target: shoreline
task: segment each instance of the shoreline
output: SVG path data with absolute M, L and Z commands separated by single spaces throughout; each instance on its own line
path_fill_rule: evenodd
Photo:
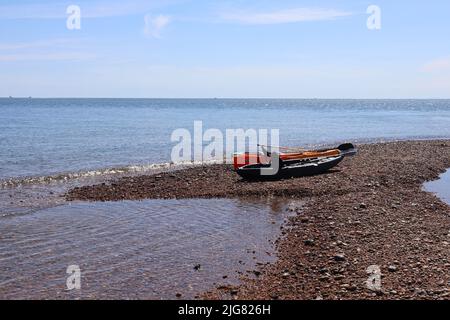
M 186 170 L 194 168 L 215 165 L 223 165 L 223 161 L 213 160 L 204 164 L 199 162 L 191 161 L 180 163 L 175 163 L 171 161 L 128 163 L 110 166 L 90 167 L 80 170 L 70 170 L 58 172 L 50 172 L 42 174 L 35 174 L 0 177 L 0 189 L 5 190 L 20 186 L 55 183 L 86 179 L 94 179 L 98 178 L 98 181 L 91 181 L 90 185 L 98 184 L 104 181 L 109 181 L 124 177 L 155 175 L 161 173 L 174 172 Z M 439 136 L 433 137 L 417 137 L 396 138 L 373 138 L 352 140 L 357 146 L 364 145 L 381 144 L 401 142 L 440 141 L 445 141 L 450 140 L 449 138 Z M 307 145 L 306 148 L 316 149 L 321 148 L 332 148 L 340 144 L 345 142 L 345 140 L 336 140 L 338 141 Z
M 148 176 L 121 178 L 108 183 L 71 189 L 66 195 L 66 200 L 103 201 L 154 199 L 263 197 L 284 197 L 307 202 L 301 207 L 291 208 L 295 214 L 283 231 L 284 235 L 277 241 L 278 261 L 262 269 L 261 274 L 257 279 L 246 278 L 238 288 L 218 288 L 201 296 L 208 299 L 450 299 L 450 207 L 432 194 L 422 190 L 423 183 L 435 179 L 450 166 L 450 140 L 421 140 L 370 144 L 359 146 L 359 153 L 353 158 L 346 159 L 334 170 L 318 176 L 267 182 L 244 182 L 226 165 L 216 165 L 200 167 Z M 365 283 L 368 279 L 367 268 L 374 265 L 380 266 L 382 277 L 380 290 L 369 290 Z

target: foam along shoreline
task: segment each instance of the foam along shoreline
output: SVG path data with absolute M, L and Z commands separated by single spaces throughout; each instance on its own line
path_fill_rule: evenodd
M 280 196 L 307 201 L 305 206 L 292 209 L 296 214 L 291 218 L 284 237 L 278 240 L 278 262 L 262 269 L 259 279 L 246 279 L 239 288 L 221 288 L 206 294 L 204 298 L 229 298 L 231 294 L 240 298 L 255 299 L 407 299 L 415 298 L 432 299 L 450 299 L 450 208 L 433 194 L 422 190 L 423 182 L 434 180 L 450 166 L 450 140 L 434 140 L 381 143 L 358 146 L 360 151 L 356 157 L 347 159 L 334 170 L 322 175 L 304 178 L 253 183 L 243 181 L 227 165 L 214 165 L 149 176 L 125 177 L 109 183 L 71 189 L 65 196 L 69 200 L 108 201 L 114 200 L 157 198 L 209 198 L 259 196 Z M 382 273 L 382 286 L 377 289 L 367 287 L 367 267 L 377 265 Z
M 192 162 L 181 162 L 177 163 L 169 162 L 135 165 L 97 169 L 83 171 L 63 173 L 43 176 L 30 176 L 6 178 L 0 179 L 0 187 L 5 188 L 9 188 L 26 185 L 41 184 L 46 184 L 63 181 L 69 181 L 77 179 L 86 179 L 98 177 L 101 178 L 110 178 L 134 175 L 153 174 L 163 172 L 167 172 L 201 166 L 204 165 L 200 162 Z M 216 161 L 211 161 L 210 164 L 216 164 Z

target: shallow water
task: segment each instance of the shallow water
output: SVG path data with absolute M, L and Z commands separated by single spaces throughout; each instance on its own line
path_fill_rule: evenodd
M 425 183 L 424 188 L 426 191 L 434 193 L 442 200 L 448 204 L 450 205 L 450 169 L 440 176 L 438 180 L 433 181 Z
M 273 242 L 279 234 L 280 227 L 287 215 L 282 204 L 278 201 L 212 199 L 208 200 L 158 200 L 93 203 L 78 202 L 42 210 L 29 214 L 1 218 L 0 226 L 0 298 L 8 299 L 25 298 L 58 298 L 62 299 L 85 298 L 127 298 L 148 299 L 175 298 L 176 293 L 181 293 L 183 298 L 191 298 L 205 290 L 213 288 L 215 284 L 236 284 L 240 273 L 255 269 L 257 263 L 273 262 L 275 258 Z M 66 291 L 66 270 L 69 265 L 79 265 L 82 273 L 80 290 Z M 193 267 L 199 264 L 201 268 L 197 272 Z

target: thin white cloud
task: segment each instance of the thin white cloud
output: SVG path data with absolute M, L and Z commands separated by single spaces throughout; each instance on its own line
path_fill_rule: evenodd
M 450 57 L 446 58 L 436 59 L 428 62 L 422 67 L 422 71 L 431 73 L 445 71 L 449 71 L 450 69 Z
M 24 42 L 0 43 L 0 62 L 31 61 L 58 61 L 69 60 L 73 61 L 78 60 L 88 60 L 96 58 L 94 54 L 87 52 L 83 52 L 84 47 L 83 43 L 84 39 L 78 38 L 55 38 L 53 39 L 37 40 Z
M 25 53 L 11 54 L 0 54 L 0 62 L 7 62 L 30 61 L 81 61 L 94 59 L 96 57 L 95 55 L 81 52 L 61 52 L 57 53 L 43 53 L 29 54 Z
M 26 4 L 0 5 L 0 19 L 58 19 L 67 17 L 66 9 L 70 5 L 74 4 L 80 6 L 82 18 L 98 18 L 122 16 L 142 14 L 158 7 L 171 4 L 174 0 L 152 0 L 154 1 L 144 0 L 114 1 L 100 0 L 88 1 L 79 0 L 74 3 L 71 1 L 62 1 L 58 3 L 51 1 L 38 4 Z
M 63 46 L 65 47 L 69 45 L 76 45 L 80 43 L 79 39 L 61 38 L 56 38 L 58 39 L 53 39 L 33 41 L 26 42 L 4 43 L 0 43 L 0 51 L 6 51 L 26 49 L 44 48 L 49 47 L 54 47 L 58 46 L 59 47 Z
M 156 38 L 161 38 L 161 33 L 164 28 L 171 22 L 171 17 L 166 15 L 160 15 L 156 16 L 146 15 L 144 18 L 145 25 L 144 29 L 144 33 L 148 36 Z
M 221 18 L 226 21 L 238 23 L 242 24 L 255 25 L 280 24 L 287 23 L 291 23 L 311 21 L 318 21 L 331 20 L 352 15 L 352 13 L 333 9 L 309 8 L 296 8 L 292 9 L 288 9 L 269 12 L 261 12 L 257 13 L 253 12 L 242 12 L 226 13 L 221 15 Z

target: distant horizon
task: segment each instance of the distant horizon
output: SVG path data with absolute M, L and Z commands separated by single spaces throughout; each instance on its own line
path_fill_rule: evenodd
M 51 97 L 39 96 L 35 97 L 29 96 L 30 97 L 24 96 L 8 96 L 4 97 L 0 96 L 0 99 L 20 99 L 24 100 L 29 99 L 93 99 L 120 99 L 127 100 L 125 99 L 146 100 L 450 100 L 450 96 L 449 98 L 296 98 L 286 97 L 282 98 L 278 97 Z

